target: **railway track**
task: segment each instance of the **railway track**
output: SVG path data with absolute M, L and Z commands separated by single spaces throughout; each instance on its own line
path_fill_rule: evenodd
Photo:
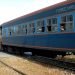
M 73 71 L 75 74 L 75 63 L 73 62 L 71 62 L 60 60 L 50 58 L 41 56 L 33 56 L 29 58 L 27 58 L 32 60 L 35 61 L 42 63 L 51 65 L 62 68 L 68 70 Z
M 26 60 L 26 58 L 32 61 L 36 61 L 34 62 L 42 64 L 44 65 L 49 64 L 47 65 L 52 65 L 57 67 L 62 68 L 66 70 L 69 70 L 75 73 L 75 63 L 73 62 L 66 61 L 55 59 L 50 58 L 48 57 L 40 56 L 34 55 L 36 56 L 26 56 L 14 55 L 22 58 L 25 58 Z M 11 68 L 15 71 L 22 75 L 25 75 L 23 73 L 19 71 L 12 67 L 10 67 L 4 63 L 0 61 L 2 63 L 10 68 Z M 13 55 L 13 54 L 12 53 L 12 55 Z

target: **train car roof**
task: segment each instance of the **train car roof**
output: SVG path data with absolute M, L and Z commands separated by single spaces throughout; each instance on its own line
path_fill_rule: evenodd
M 15 19 L 9 21 L 2 24 L 2 26 L 8 24 L 9 23 L 10 24 L 15 22 L 21 19 L 26 18 L 30 16 L 32 16 L 40 13 L 46 11 L 51 10 L 55 8 L 69 4 L 74 3 L 75 1 L 75 0 L 67 0 L 69 1 L 65 1 L 52 5 L 53 6 L 49 6 L 45 8 L 38 10 L 28 14 L 22 16 Z

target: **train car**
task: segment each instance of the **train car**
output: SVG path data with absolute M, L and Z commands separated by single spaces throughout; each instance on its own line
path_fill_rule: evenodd
M 2 30 L 2 49 L 9 52 L 13 51 L 14 52 L 19 53 L 23 53 L 25 51 L 29 51 L 27 52 L 31 51 L 34 54 L 47 55 L 54 57 L 58 55 L 62 55 L 62 56 L 66 55 L 66 52 L 71 52 L 75 53 L 75 0 L 69 0 L 71 1 L 66 1 L 53 5 L 37 11 L 31 13 L 20 17 L 10 21 L 2 24 L 1 26 Z

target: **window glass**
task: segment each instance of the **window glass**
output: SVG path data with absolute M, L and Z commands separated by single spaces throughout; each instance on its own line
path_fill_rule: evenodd
M 66 29 L 66 24 L 65 23 L 61 23 L 60 26 L 61 33 L 62 31 L 63 33 Z
M 69 31 L 67 32 L 72 31 L 73 31 L 73 23 L 66 23 L 66 31 Z
M 67 17 L 67 21 L 73 21 L 73 16 L 72 15 L 68 15 Z
M 27 34 L 27 25 L 24 25 L 23 28 L 23 33 L 26 34 Z
M 47 19 L 47 25 L 50 26 L 51 26 L 51 19 Z
M 21 25 L 18 25 L 17 27 L 17 31 L 18 35 L 21 34 L 22 30 Z M 16 26 L 15 28 L 15 33 L 16 31 Z
M 23 27 L 24 27 L 22 23 L 20 26 L 20 34 L 23 34 Z
M 52 24 L 57 24 L 57 18 L 53 18 L 52 20 Z
M 6 28 L 2 28 L 2 36 L 5 37 L 6 35 Z
M 18 26 L 14 26 L 14 35 L 18 35 L 19 33 L 19 31 Z
M 35 31 L 34 23 L 30 23 L 29 25 L 29 29 L 28 33 L 34 33 Z
M 17 26 L 18 28 L 18 32 L 17 33 L 21 35 L 26 34 L 27 34 L 27 24 L 21 24 Z
M 26 25 L 24 25 L 20 24 L 20 25 L 9 27 L 9 36 L 11 32 L 12 34 L 13 35 L 19 35 L 26 34 L 27 33 L 27 29 Z
M 69 32 L 73 31 L 73 16 L 71 15 L 65 15 L 67 16 L 62 16 L 61 18 L 61 22 L 60 26 L 61 32 L 66 31 L 64 32 Z M 65 22 L 65 20 L 66 20 L 66 21 Z
M 11 26 L 9 27 L 8 28 L 8 36 L 12 36 L 18 33 L 15 33 L 18 32 L 18 28 L 17 31 L 15 30 L 17 29 L 13 27 L 15 26 Z
M 63 16 L 61 19 L 62 22 L 66 22 L 66 16 Z
M 50 32 L 57 32 L 58 31 L 57 22 L 57 18 L 51 18 L 47 19 L 47 31 Z
M 45 30 L 44 24 L 44 20 L 39 20 L 41 21 L 37 21 L 37 32 L 44 32 Z
M 12 26 L 11 29 L 11 34 L 14 35 L 14 26 Z
M 8 27 L 8 36 L 11 36 L 11 27 Z

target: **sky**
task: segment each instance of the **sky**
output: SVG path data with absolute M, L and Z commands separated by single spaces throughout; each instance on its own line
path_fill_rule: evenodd
M 35 11 L 46 7 L 49 6 L 50 6 L 57 3 L 64 1 L 66 0 L 0 0 L 0 26 L 3 22 L 4 23 L 11 20 L 19 17 L 27 14 Z

